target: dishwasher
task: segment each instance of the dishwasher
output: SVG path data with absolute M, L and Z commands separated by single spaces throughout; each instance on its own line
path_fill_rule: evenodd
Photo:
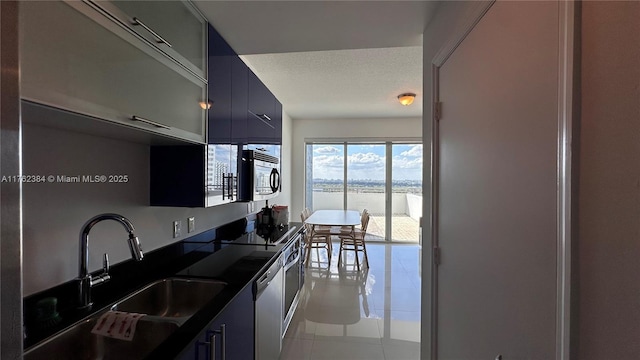
M 282 340 L 283 298 L 284 273 L 282 261 L 282 255 L 280 255 L 264 274 L 260 276 L 254 285 L 255 293 L 255 348 L 257 360 L 273 360 L 279 358 L 282 344 Z

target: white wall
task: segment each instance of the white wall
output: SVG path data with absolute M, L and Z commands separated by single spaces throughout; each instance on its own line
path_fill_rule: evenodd
M 319 140 L 324 139 L 382 140 L 405 139 L 415 139 L 420 137 L 416 134 L 422 134 L 422 118 L 379 118 L 377 119 L 298 119 L 292 120 L 293 131 L 292 148 L 292 186 L 290 216 L 294 219 L 298 219 L 301 212 L 304 207 L 305 157 L 305 139 Z
M 423 36 L 423 117 L 422 133 L 425 145 L 423 159 L 431 159 L 430 141 L 432 134 L 432 123 L 431 119 L 432 109 L 432 61 L 444 44 L 451 40 L 452 36 L 465 22 L 474 7 L 479 5 L 480 1 L 442 1 L 439 5 L 431 21 L 425 29 Z M 431 298 L 432 270 L 430 266 L 432 257 L 431 244 L 432 244 L 430 223 L 431 211 L 431 175 L 430 163 L 425 161 L 423 173 L 423 213 L 422 232 L 423 236 L 422 259 L 423 267 L 422 286 L 421 359 L 429 359 L 431 352 Z
M 640 52 L 640 2 L 585 1 L 581 3 L 578 13 L 581 18 L 581 52 L 576 59 L 582 62 L 577 95 L 582 103 L 573 119 L 576 123 L 574 150 L 575 181 L 573 185 L 575 201 L 572 265 L 571 359 L 640 359 L 640 309 L 637 305 L 640 294 L 640 243 L 637 238 L 640 231 L 640 191 L 638 185 L 640 177 Z M 428 70 L 433 57 L 473 4 L 469 2 L 443 2 L 440 6 L 433 22 L 424 30 L 424 89 L 425 99 L 430 96 L 431 74 Z M 421 358 L 430 359 L 430 315 L 431 305 L 429 297 L 432 270 L 426 265 L 423 272 L 422 343 Z M 431 135 L 430 102 L 425 100 L 423 137 L 428 140 Z M 425 219 L 430 216 L 430 198 L 426 188 L 424 194 Z M 431 256 L 429 246 L 423 246 L 423 264 L 429 264 Z M 426 227 L 423 232 L 425 245 L 430 243 L 429 231 Z M 431 175 L 425 165 L 424 183 L 428 184 Z M 425 145 L 425 159 L 429 157 L 429 149 Z

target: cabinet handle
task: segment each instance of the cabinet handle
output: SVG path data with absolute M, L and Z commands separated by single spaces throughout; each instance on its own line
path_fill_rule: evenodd
M 214 334 L 211 335 L 209 343 L 210 347 L 210 358 L 211 360 L 215 360 L 216 358 L 216 338 L 217 336 L 214 331 Z
M 132 120 L 141 122 L 164 129 L 171 130 L 171 127 L 165 125 L 160 123 L 156 122 L 140 117 L 133 115 L 131 118 Z
M 221 324 L 219 332 L 221 335 L 221 353 L 222 357 L 221 360 L 226 360 L 226 324 Z
M 275 129 L 274 125 L 270 124 L 271 120 L 272 120 L 268 115 L 264 114 L 256 114 L 250 110 L 247 112 L 254 116 L 273 129 Z
M 209 342 L 202 343 L 208 345 L 209 345 L 210 355 L 211 360 L 216 360 L 216 342 L 217 334 L 221 334 L 221 360 L 226 360 L 226 324 L 221 324 L 219 330 L 208 331 L 208 334 L 210 334 Z
M 159 43 L 163 43 L 169 47 L 172 47 L 172 45 L 156 32 L 149 27 L 136 17 L 134 17 L 133 20 L 133 25 L 139 25 L 150 33 L 155 37 L 157 38 L 157 42 Z
M 272 120 L 268 115 L 264 114 L 258 114 L 258 116 L 265 120 L 270 121 Z

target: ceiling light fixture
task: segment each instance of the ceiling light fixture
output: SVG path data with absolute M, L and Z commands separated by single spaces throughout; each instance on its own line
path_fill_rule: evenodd
M 415 98 L 416 94 L 412 93 L 403 93 L 397 97 L 399 101 L 402 105 L 407 106 L 412 104 Z

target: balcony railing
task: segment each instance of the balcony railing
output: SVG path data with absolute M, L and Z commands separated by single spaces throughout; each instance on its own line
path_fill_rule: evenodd
M 392 228 L 391 241 L 412 242 L 419 242 L 419 220 L 422 215 L 422 196 L 420 195 L 405 193 L 392 193 L 392 205 L 391 224 Z M 371 216 L 367 233 L 367 240 L 376 241 L 385 241 L 385 193 L 347 192 L 348 209 L 361 211 L 366 208 L 370 212 Z M 341 192 L 325 192 L 313 191 L 313 210 L 330 209 L 342 209 L 344 194 Z

